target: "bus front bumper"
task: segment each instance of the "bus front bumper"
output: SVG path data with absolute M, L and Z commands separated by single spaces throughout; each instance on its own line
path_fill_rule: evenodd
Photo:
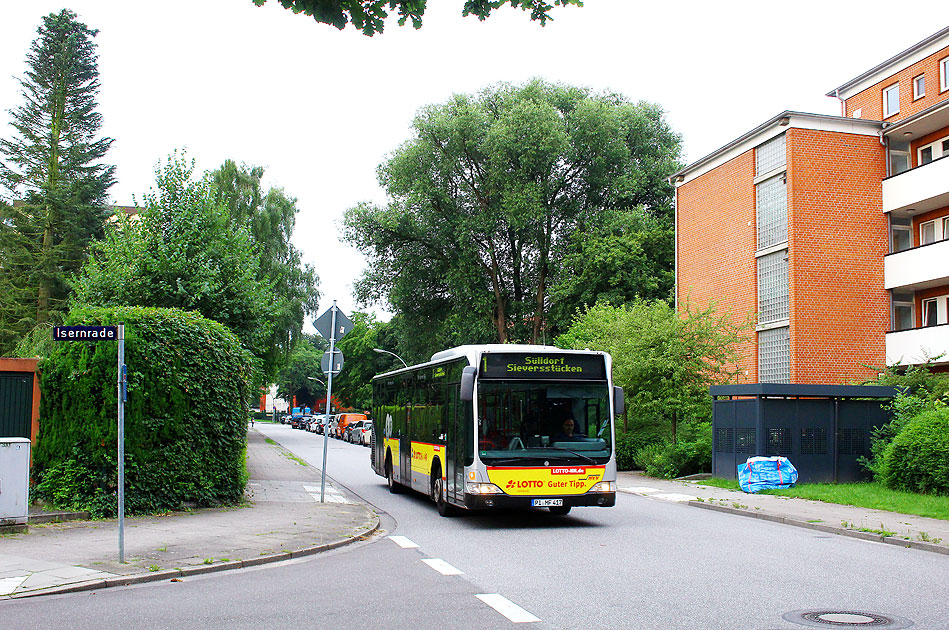
M 480 495 L 465 493 L 464 498 L 465 507 L 469 509 L 523 508 L 528 507 L 534 507 L 533 500 L 560 499 L 563 507 L 580 507 L 584 506 L 611 507 L 615 505 L 615 492 L 599 492 L 579 495 L 534 496 L 524 497 L 501 494 Z

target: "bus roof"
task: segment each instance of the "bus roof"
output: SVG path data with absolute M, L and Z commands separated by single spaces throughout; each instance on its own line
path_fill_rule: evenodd
M 468 365 L 478 365 L 482 353 L 513 353 L 522 352 L 537 353 L 598 354 L 603 355 L 607 353 L 600 351 L 563 349 L 555 346 L 522 344 L 481 344 L 479 345 L 464 345 L 438 352 L 432 355 L 431 359 L 427 362 L 406 367 L 380 374 L 373 378 L 378 378 L 396 374 L 421 367 L 443 363 L 457 358 L 468 357 Z

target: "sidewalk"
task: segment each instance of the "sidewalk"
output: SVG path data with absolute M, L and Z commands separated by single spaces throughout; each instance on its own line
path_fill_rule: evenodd
M 695 507 L 749 517 L 758 518 L 835 534 L 919 549 L 949 555 L 949 521 L 850 506 L 777 496 L 753 494 L 701 485 L 695 481 L 654 479 L 635 472 L 618 472 L 618 491 L 662 500 L 678 502 Z
M 97 521 L 83 520 L 29 525 L 29 533 L 0 535 L 0 598 L 86 590 L 156 580 L 168 580 L 211 571 L 257 565 L 320 552 L 372 534 L 380 521 L 369 507 L 349 500 L 328 482 L 324 504 L 319 502 L 321 477 L 319 469 L 303 464 L 279 445 L 268 444 L 259 431 L 248 430 L 248 466 L 247 505 L 240 507 L 207 509 L 150 517 L 125 518 L 125 564 L 119 564 L 117 520 Z

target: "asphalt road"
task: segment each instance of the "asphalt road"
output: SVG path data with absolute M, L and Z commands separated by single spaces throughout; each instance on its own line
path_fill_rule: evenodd
M 335 484 L 375 507 L 382 517 L 382 532 L 374 539 L 313 557 L 247 570 L 211 574 L 177 583 L 162 583 L 79 594 L 5 602 L 0 608 L 0 628 L 35 628 L 332 628 L 338 630 L 361 628 L 512 628 L 514 618 L 529 622 L 531 628 L 758 629 L 794 629 L 806 626 L 787 620 L 800 611 L 865 611 L 905 622 L 875 627 L 949 629 L 949 556 L 841 537 L 622 493 L 615 508 L 577 508 L 564 518 L 538 510 L 439 517 L 432 504 L 420 494 L 389 495 L 383 479 L 370 470 L 368 448 L 329 440 L 327 474 Z M 259 429 L 313 465 L 321 466 L 323 438 L 279 425 L 258 425 Z

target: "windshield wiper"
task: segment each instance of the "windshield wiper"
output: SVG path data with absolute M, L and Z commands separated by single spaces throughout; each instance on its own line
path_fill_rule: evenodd
M 554 450 L 559 450 L 563 451 L 568 452 L 587 461 L 591 463 L 597 463 L 593 459 L 583 454 L 573 450 L 560 447 L 548 447 Z

